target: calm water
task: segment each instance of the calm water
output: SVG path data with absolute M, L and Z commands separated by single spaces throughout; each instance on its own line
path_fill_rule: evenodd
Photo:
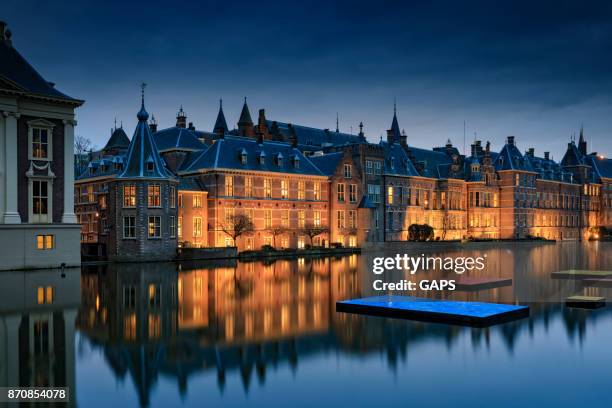
M 535 406 L 612 406 L 612 306 L 594 311 L 563 308 L 562 299 L 573 294 L 602 295 L 612 301 L 612 289 L 585 287 L 575 281 L 550 279 L 550 272 L 569 269 L 612 270 L 612 243 L 525 244 L 436 246 L 426 252 L 409 246 L 384 246 L 384 250 L 337 258 L 283 260 L 270 263 L 144 264 L 102 266 L 83 268 L 81 275 L 72 271 L 62 278 L 59 271 L 1 274 L 3 296 L 0 302 L 3 324 L 0 336 L 4 352 L 0 361 L 0 381 L 12 385 L 17 377 L 21 384 L 70 384 L 76 391 L 77 404 L 82 407 L 135 406 L 171 407 L 176 406 L 401 406 L 426 407 L 451 406 L 516 407 Z M 531 318 L 483 329 L 478 329 L 335 313 L 336 300 L 378 294 L 372 290 L 372 257 L 400 253 L 412 255 L 487 256 L 487 269 L 478 275 L 513 278 L 513 286 L 472 292 L 422 292 L 417 295 L 442 298 L 531 304 Z M 38 288 L 54 287 L 51 301 L 39 306 Z M 455 277 L 451 274 L 420 272 L 416 279 Z M 409 277 L 401 273 L 390 273 L 383 279 L 391 281 Z

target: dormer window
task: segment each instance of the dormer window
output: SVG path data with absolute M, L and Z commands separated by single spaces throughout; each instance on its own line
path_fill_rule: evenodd
M 154 164 L 152 160 L 148 160 L 146 164 L 146 169 L 148 172 L 152 172 L 154 169 Z
M 276 158 L 276 163 L 278 167 L 282 167 L 283 163 L 283 155 L 280 153 L 279 152 Z
M 472 164 L 471 167 L 471 171 L 474 172 L 479 172 L 480 170 L 480 165 L 478 164 Z
M 298 155 L 294 156 L 293 160 L 293 164 L 294 168 L 298 169 L 299 168 L 300 160 L 298 156 L 296 156 Z
M 259 163 L 260 165 L 264 165 L 265 163 L 265 152 L 261 151 L 263 152 L 260 152 L 259 157 Z
M 247 163 L 247 152 L 243 149 L 240 156 L 241 164 L 246 165 Z
M 390 162 L 390 167 L 393 171 L 395 168 L 394 157 L 392 156 L 391 155 Z

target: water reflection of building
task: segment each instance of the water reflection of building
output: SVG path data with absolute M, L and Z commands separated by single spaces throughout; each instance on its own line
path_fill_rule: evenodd
M 72 269 L 65 273 L 58 271 L 3 272 L 0 276 L 0 387 L 69 387 L 71 396 L 76 396 L 75 369 L 74 324 L 80 299 L 80 273 Z
M 91 270 L 82 277 L 82 302 L 77 325 L 94 344 L 103 347 L 107 361 L 118 376 L 130 375 L 137 385 L 141 404 L 148 405 L 150 390 L 160 372 L 176 377 L 181 391 L 186 390 L 187 378 L 193 372 L 216 368 L 220 386 L 224 385 L 225 373 L 229 370 L 240 370 L 246 388 L 254 371 L 261 382 L 265 376 L 265 366 L 283 361 L 296 365 L 298 349 L 305 353 L 330 346 L 333 309 L 337 299 L 360 295 L 357 254 L 349 257 L 314 259 L 306 258 L 268 263 L 237 263 L 230 261 L 210 269 L 196 268 L 177 271 L 174 264 L 111 265 Z
M 594 313 L 565 309 L 561 303 L 565 296 L 587 290 L 572 282 L 550 279 L 552 270 L 576 268 L 604 268 L 612 263 L 612 258 L 599 243 L 568 242 L 561 244 L 529 245 L 525 244 L 489 245 L 449 248 L 445 253 L 454 256 L 470 256 L 476 253 L 488 255 L 486 276 L 513 277 L 515 285 L 478 292 L 419 293 L 423 295 L 455 299 L 529 303 L 532 308 L 531 318 L 486 329 L 473 329 L 392 319 L 372 318 L 335 312 L 335 300 L 371 295 L 370 253 L 336 258 L 247 263 L 223 261 L 207 268 L 184 266 L 178 270 L 174 264 L 136 265 L 117 265 L 83 274 L 81 310 L 78 319 L 79 328 L 94 345 L 103 349 L 107 361 L 117 377 L 130 376 L 137 386 L 142 405 L 147 405 L 151 391 L 160 375 L 176 379 L 179 391 L 185 396 L 189 379 L 202 372 L 216 372 L 219 390 L 223 390 L 227 376 L 238 375 L 247 393 L 255 380 L 263 384 L 271 371 L 281 365 L 297 371 L 301 361 L 335 352 L 350 356 L 383 355 L 392 371 L 420 349 L 420 344 L 439 343 L 451 350 L 467 333 L 474 348 L 489 348 L 492 336 L 501 336 L 503 346 L 512 351 L 521 337 L 562 318 L 569 338 L 584 338 L 589 320 L 610 315 L 608 309 Z M 602 296 L 612 295 L 612 289 L 597 289 Z M 428 273 L 426 279 L 444 278 L 442 274 Z M 162 293 L 159 307 L 153 299 L 155 293 Z M 385 276 L 390 282 L 394 276 Z

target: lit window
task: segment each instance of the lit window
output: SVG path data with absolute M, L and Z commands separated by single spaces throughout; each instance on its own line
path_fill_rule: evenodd
M 313 189 L 314 195 L 314 200 L 320 200 L 321 198 L 321 186 L 320 182 L 315 182 L 314 185 L 314 191 Z
M 231 176 L 225 176 L 225 195 L 228 196 L 233 196 L 234 194 L 234 188 L 233 177 Z
M 388 192 L 387 190 L 388 199 L 388 201 L 387 199 L 388 204 L 393 204 L 393 186 L 388 186 Z
M 289 210 L 283 209 L 285 210 L 281 210 L 281 223 L 282 227 L 286 227 L 285 228 L 289 226 Z
M 245 177 L 245 196 L 248 197 L 252 197 L 253 193 L 253 182 L 252 177 Z
M 161 206 L 161 202 L 160 198 L 161 194 L 161 188 L 159 184 L 149 184 L 148 187 L 148 207 L 159 207 Z
M 305 224 L 305 211 L 303 210 L 299 210 L 298 213 L 298 227 L 300 228 L 304 228 Z
M 194 217 L 193 220 L 193 235 L 195 238 L 202 237 L 202 218 L 200 217 Z
M 54 248 L 54 235 L 37 235 L 36 237 L 36 241 L 37 249 L 40 250 L 50 250 Z
M 160 238 L 161 236 L 161 217 L 159 216 L 149 216 L 148 219 L 148 237 L 151 238 Z
M 123 188 L 123 194 L 124 198 L 123 203 L 123 207 L 135 207 L 136 205 L 136 186 L 134 185 L 125 185 Z
M 265 180 L 264 178 L 264 197 L 266 198 L 270 198 L 272 197 L 271 188 L 271 180 L 266 178 Z
M 52 304 L 54 299 L 54 290 L 52 286 L 49 286 L 43 287 L 42 286 L 37 288 L 37 304 Z
M 356 211 L 354 210 L 350 210 L 348 211 L 349 221 L 349 228 L 356 228 Z
M 128 217 L 123 217 L 123 237 L 126 238 L 134 238 L 136 237 L 135 232 L 135 217 L 133 216 L 126 216 Z
M 281 180 L 281 198 L 285 199 L 288 197 L 288 193 L 287 182 L 286 180 Z
M 317 228 L 318 227 L 321 225 L 321 215 L 320 211 L 314 211 L 314 215 L 313 216 L 314 220 L 314 224 Z
M 345 200 L 345 184 L 341 183 L 340 182 L 337 186 L 337 200 L 340 202 L 344 202 Z
M 32 210 L 34 215 L 37 216 L 48 215 L 48 185 L 47 181 L 37 180 L 32 180 Z
M 179 208 L 183 208 L 183 194 L 179 192 L 178 197 L 178 204 Z
M 182 223 L 183 217 L 181 216 L 178 217 L 177 232 L 179 237 L 182 237 Z
M 201 195 L 199 194 L 194 194 L 192 200 L 192 204 L 193 208 L 197 208 L 201 207 Z
M 32 157 L 38 159 L 49 159 L 49 129 L 32 128 Z
M 271 210 L 267 209 L 266 209 L 264 213 L 264 227 L 267 228 L 271 228 L 272 226 L 272 214 Z
M 303 181 L 298 181 L 298 198 L 299 200 L 303 200 L 305 197 L 305 182 Z

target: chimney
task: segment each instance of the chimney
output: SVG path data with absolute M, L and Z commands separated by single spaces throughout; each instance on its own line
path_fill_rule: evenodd
M 192 131 L 195 131 L 195 125 L 194 127 L 193 122 L 189 122 L 188 129 Z
M 4 40 L 5 38 L 5 30 L 7 25 L 4 21 L 0 21 L 0 40 Z
M 402 146 L 407 146 L 407 137 L 406 133 L 404 129 L 402 129 L 402 132 L 400 136 L 400 140 L 399 141 Z
M 394 133 L 392 129 L 388 129 L 390 130 L 387 130 L 387 141 L 389 144 L 393 144 L 395 142 L 394 137 Z
M 186 116 L 181 105 L 179 112 L 177 113 L 176 122 L 176 127 L 182 128 L 186 128 Z
M 514 136 L 508 136 L 507 139 L 507 144 L 510 145 L 514 145 Z
M 528 150 L 527 155 L 531 157 L 534 157 L 535 149 L 532 147 L 531 146 Z
M 0 22 L 0 41 L 4 41 L 7 45 L 11 46 L 12 45 L 11 38 L 12 34 L 10 30 L 7 28 L 7 24 L 5 22 L 1 21 Z
M 551 153 L 547 151 L 545 152 L 544 153 L 544 158 L 547 160 L 549 160 L 550 154 Z
M 155 118 L 153 114 L 149 123 L 150 132 L 153 133 L 157 132 L 157 123 Z
M 471 144 L 471 156 L 476 156 L 476 146 L 475 144 Z

